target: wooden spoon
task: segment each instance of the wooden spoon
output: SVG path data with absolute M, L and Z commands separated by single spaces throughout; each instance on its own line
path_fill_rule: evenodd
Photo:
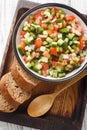
M 46 94 L 39 96 L 32 101 L 29 105 L 27 111 L 30 116 L 35 117 L 39 117 L 43 115 L 49 111 L 52 106 L 54 101 L 56 97 L 57 96 L 62 92 L 72 85 L 73 84 L 78 81 L 83 77 L 86 75 L 87 75 L 87 70 L 83 72 L 82 73 L 82 74 L 78 76 L 77 77 L 72 79 L 72 80 L 66 82 L 68 83 L 64 85 L 64 83 L 60 83 L 65 87 L 61 87 L 61 89 L 60 90 L 55 92 L 51 94 Z

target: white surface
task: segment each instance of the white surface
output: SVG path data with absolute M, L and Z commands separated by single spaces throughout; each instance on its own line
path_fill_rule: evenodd
M 15 9 L 17 5 L 18 0 L 0 0 L 0 65 L 1 67 L 1 63 L 5 49 L 7 40 L 10 30 L 10 29 L 12 22 L 13 17 L 15 10 Z M 73 7 L 82 13 L 87 14 L 87 0 L 55 0 L 55 2 L 62 3 Z M 11 123 L 1 122 L 0 120 L 0 130 L 37 130 L 32 128 L 27 127 L 23 127 L 18 125 L 10 124 Z M 86 104 L 86 109 L 84 118 L 82 130 L 87 130 L 87 106 Z M 54 0 L 33 0 L 31 1 L 42 3 L 54 2 Z

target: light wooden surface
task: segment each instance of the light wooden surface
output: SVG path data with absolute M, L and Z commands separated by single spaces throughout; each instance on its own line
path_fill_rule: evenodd
M 9 34 L 10 28 L 10 27 L 12 23 L 13 16 L 17 5 L 18 0 L 0 0 L 0 65 L 1 67 L 1 63 L 3 58 L 4 50 L 5 52 L 6 42 Z M 82 13 L 87 14 L 87 0 L 55 0 L 55 2 L 62 3 L 73 7 Z M 0 121 L 0 130 L 37 130 L 32 128 L 26 127 L 21 126 L 8 123 Z M 83 123 L 82 130 L 87 130 L 87 104 L 86 107 L 84 119 Z M 30 1 L 42 3 L 54 2 L 54 0 L 32 0 Z

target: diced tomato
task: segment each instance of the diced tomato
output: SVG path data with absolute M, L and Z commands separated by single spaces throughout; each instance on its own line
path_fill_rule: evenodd
M 26 44 L 24 43 L 25 42 L 21 40 L 20 43 L 23 50 L 24 52 L 25 50 L 25 48 Z
M 46 77 L 47 75 L 47 69 L 46 71 L 42 70 L 42 75 Z
M 44 70 L 44 71 L 48 70 L 49 66 L 48 63 L 43 63 L 42 66 L 42 70 Z
M 34 58 L 38 55 L 37 54 L 36 52 L 32 52 L 31 57 Z
M 58 31 L 59 28 L 57 23 L 55 23 L 57 22 L 53 23 L 54 27 L 54 30 Z
M 67 24 L 65 20 L 63 22 L 63 27 L 66 28 Z
M 48 34 L 49 35 L 50 35 L 54 32 L 52 31 L 54 30 L 51 29 L 47 30 Z
M 67 65 L 67 64 L 66 60 L 61 61 L 63 62 L 59 62 L 57 63 L 61 66 L 63 66 Z
M 82 33 L 83 30 L 81 25 L 79 24 L 77 24 L 77 26 L 76 30 L 77 30 Z
M 84 60 L 84 58 L 82 56 L 79 61 L 81 64 Z
M 53 47 L 51 47 L 50 50 L 50 54 L 55 55 L 57 55 L 57 49 Z
M 43 63 L 42 66 L 42 74 L 43 76 L 47 76 L 47 71 L 49 68 L 49 67 L 48 63 Z
M 36 48 L 40 48 L 41 47 L 43 43 L 41 38 L 37 38 L 34 43 Z
M 70 16 L 66 16 L 65 19 L 67 21 L 73 21 L 75 18 L 75 16 L 71 15 Z
M 53 7 L 52 10 L 53 12 L 54 10 L 55 14 L 58 9 L 55 7 Z
M 23 55 L 25 56 L 22 57 L 26 64 L 28 61 L 28 60 L 27 56 Z
M 34 19 L 30 19 L 29 17 L 28 21 L 29 23 L 33 23 L 35 20 Z
M 41 24 L 42 18 L 42 16 L 38 16 L 35 20 L 38 24 Z
M 44 16 L 44 10 L 40 10 L 40 15 L 43 16 Z
M 60 13 L 57 12 L 56 14 L 56 18 L 59 18 L 60 17 Z
M 40 13 L 39 11 L 38 13 L 37 13 L 33 16 L 35 16 L 35 21 L 39 24 L 41 24 L 41 22 L 43 18 L 41 14 Z
M 56 62 L 58 61 L 52 61 L 52 67 L 56 67 L 58 63 Z
M 82 49 L 85 47 L 86 38 L 83 36 L 80 38 L 80 41 L 79 48 Z
M 47 29 L 47 24 L 46 23 L 42 23 L 41 26 L 42 28 Z
M 27 33 L 25 31 L 21 31 L 20 35 L 22 39 L 23 37 L 24 39 L 24 35 Z
M 43 53 L 43 57 L 44 56 L 48 58 L 50 58 L 50 55 L 48 51 L 44 51 Z
M 54 38 L 58 37 L 58 33 L 59 32 L 55 31 L 51 34 L 52 38 Z

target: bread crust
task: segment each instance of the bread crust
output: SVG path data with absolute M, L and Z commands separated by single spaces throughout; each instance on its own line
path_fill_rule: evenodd
M 24 71 L 15 58 L 14 61 L 11 67 L 11 72 L 14 79 L 19 86 L 24 89 L 24 90 L 29 92 L 41 82 L 40 80 L 35 78 L 26 72 L 24 72 Z M 27 77 L 31 78 L 29 79 L 25 78 Z M 32 80 L 33 78 L 33 82 Z M 23 72 L 20 72 L 21 71 Z
M 1 102 L 0 107 L 0 111 L 10 113 L 15 111 L 18 107 L 17 105 L 15 106 L 11 104 L 10 99 L 8 102 L 7 98 L 9 97 L 5 98 L 2 92 L 2 88 L 1 90 L 2 84 L 0 82 L 0 96 Z
M 11 72 L 8 73 L 6 73 L 1 79 L 1 87 L 2 93 L 9 103 L 10 102 L 13 106 L 17 107 L 24 102 L 30 98 L 31 94 L 29 92 L 28 95 L 24 95 L 26 96 L 25 99 L 24 98 L 22 102 L 21 102 L 17 99 L 14 98 L 14 96 L 12 96 L 8 89 L 8 85 L 6 81 L 8 76 L 9 76 L 9 73 L 11 77 Z M 23 94 L 25 94 L 23 89 L 22 93 L 23 91 Z M 19 96 L 21 96 L 20 94 Z

